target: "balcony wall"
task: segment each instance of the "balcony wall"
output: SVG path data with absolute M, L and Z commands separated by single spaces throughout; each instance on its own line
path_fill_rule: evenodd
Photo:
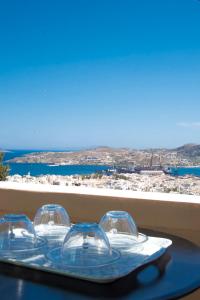
M 33 218 L 37 209 L 44 204 L 51 203 L 56 203 L 65 207 L 70 215 L 72 222 L 89 221 L 94 221 L 98 222 L 102 215 L 109 210 L 126 210 L 132 215 L 141 229 L 145 228 L 162 231 L 183 237 L 189 239 L 200 246 L 200 197 L 196 196 L 175 194 L 153 193 L 145 193 L 139 192 L 98 189 L 75 187 L 71 188 L 67 187 L 30 184 L 21 184 L 5 182 L 0 182 L 0 215 L 7 213 L 24 213 Z M 189 300 L 196 299 L 200 299 L 200 290 L 197 291 L 184 298 Z
M 128 191 L 123 191 L 99 189 L 85 188 L 76 187 L 70 188 L 66 187 L 29 184 L 21 184 L 5 182 L 0 182 L 0 214 L 9 213 L 25 213 L 32 219 L 36 211 L 41 205 L 48 203 L 56 203 L 60 204 L 66 208 L 70 215 L 72 222 L 89 221 L 99 221 L 100 217 L 108 210 L 126 210 L 133 216 L 140 228 L 149 228 L 181 236 L 187 238 L 200 245 L 200 197 L 188 195 L 156 193 L 144 193 Z

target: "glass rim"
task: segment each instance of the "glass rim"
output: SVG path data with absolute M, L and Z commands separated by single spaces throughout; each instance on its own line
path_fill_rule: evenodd
M 59 208 L 64 209 L 64 207 L 58 204 L 51 203 L 49 204 L 44 204 L 43 207 L 42 205 L 40 209 L 49 210 L 53 210 L 58 208 L 61 209 Z
M 41 237 L 37 237 L 36 240 L 36 241 L 40 243 L 38 246 L 30 248 L 26 249 L 28 248 L 22 249 L 13 249 L 15 250 L 9 249 L 0 249 L 0 254 L 7 254 L 5 253 L 10 254 L 8 253 L 13 254 L 21 254 L 25 253 L 25 254 L 27 253 L 28 255 L 28 253 L 40 250 L 44 247 L 45 247 L 47 243 L 46 239 L 45 239 Z
M 80 223 L 76 223 L 72 225 L 71 226 L 69 232 L 72 231 L 70 232 L 76 231 L 80 233 L 83 232 L 83 233 L 86 232 L 95 232 L 96 230 L 99 231 L 103 232 L 103 234 L 105 234 L 104 230 L 102 228 L 98 223 L 94 222 L 78 222 Z
M 125 233 L 121 233 L 119 234 L 115 234 L 114 237 L 116 240 L 117 236 L 117 235 L 122 238 L 122 236 L 126 236 L 128 238 L 132 241 L 132 246 L 127 246 L 127 248 L 130 248 L 135 246 L 144 244 L 145 243 L 149 240 L 149 237 L 146 235 L 142 233 L 138 233 L 138 235 L 136 236 L 129 235 Z M 109 235 L 113 235 L 111 233 L 107 233 L 108 238 L 111 245 L 113 248 L 114 246 L 112 246 L 113 243 L 112 242 L 112 237 Z
M 1 218 L 5 221 L 10 222 L 16 222 L 25 220 L 32 224 L 31 220 L 24 214 L 6 214 Z
M 106 212 L 104 216 L 110 216 L 115 218 L 124 217 L 131 216 L 127 211 L 119 210 L 114 210 Z
M 107 262 L 93 265 L 72 265 L 65 263 L 64 259 L 62 257 L 62 247 L 56 247 L 58 248 L 51 249 L 46 255 L 47 259 L 56 264 L 56 263 L 62 266 L 71 268 L 76 269 L 80 269 L 85 268 L 83 269 L 93 268 L 102 267 L 113 264 L 120 259 L 121 255 L 120 251 L 119 250 L 115 248 L 111 248 L 112 252 L 115 256 L 116 257 L 111 258 L 111 260 Z M 56 253 L 58 256 L 57 262 L 51 255 L 51 254 Z M 96 257 L 98 258 L 98 256 Z M 98 261 L 98 259 L 96 260 Z

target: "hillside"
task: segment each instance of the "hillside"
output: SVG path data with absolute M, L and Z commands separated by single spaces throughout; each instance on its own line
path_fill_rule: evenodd
M 186 144 L 182 146 L 175 149 L 176 152 L 177 150 L 177 154 L 182 156 L 184 157 L 191 158 L 195 158 L 200 157 L 200 145 L 196 144 Z
M 109 165 L 138 166 L 148 166 L 152 165 L 167 166 L 172 165 L 170 166 L 178 165 L 183 166 L 200 165 L 200 145 L 192 144 L 187 144 L 180 147 L 173 149 L 147 149 L 139 150 L 124 148 L 96 147 L 97 148 L 72 152 L 35 152 L 25 155 L 21 157 L 17 157 L 9 161 L 11 163 L 15 162 L 18 163 L 44 163 L 48 164 L 69 165 Z

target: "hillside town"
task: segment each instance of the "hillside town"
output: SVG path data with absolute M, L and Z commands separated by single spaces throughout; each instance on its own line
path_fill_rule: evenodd
M 47 184 L 65 186 L 79 186 L 99 188 L 106 188 L 120 190 L 127 190 L 149 192 L 179 193 L 180 194 L 200 195 L 200 177 L 188 176 L 190 175 L 177 177 L 164 174 L 165 173 L 154 175 L 144 175 L 138 174 L 132 173 L 134 174 L 114 174 L 110 176 L 101 174 L 83 175 L 73 175 L 69 176 L 53 175 L 45 175 L 36 177 L 28 175 L 21 176 L 19 175 L 8 176 L 7 180 L 13 182 L 24 183 Z

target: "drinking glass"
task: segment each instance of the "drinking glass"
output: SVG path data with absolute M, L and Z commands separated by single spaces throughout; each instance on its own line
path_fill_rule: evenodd
M 19 258 L 17 257 L 31 256 L 37 253 L 44 247 L 45 241 L 37 236 L 32 223 L 29 218 L 25 215 L 8 214 L 3 216 L 0 221 L 0 254 L 4 257 Z
M 70 227 L 70 219 L 68 214 L 65 209 L 61 206 L 57 204 L 47 204 L 38 209 L 34 219 L 34 224 L 35 230 L 38 235 L 47 239 L 49 243 L 58 242 L 62 242 Z
M 106 234 L 112 247 L 118 248 L 122 250 L 133 248 L 138 249 L 138 248 L 142 249 L 142 244 L 147 240 L 146 236 L 138 232 L 138 230 L 136 224 L 133 219 L 128 212 L 124 211 L 109 211 L 101 218 L 100 222 L 100 226 L 102 227 Z
M 113 263 L 115 261 L 120 257 L 120 253 L 116 250 L 111 248 L 108 239 L 105 234 L 101 227 L 96 223 L 79 223 L 72 226 L 65 238 L 63 244 L 61 248 L 54 249 L 49 252 L 48 256 L 51 261 L 55 263 L 59 263 L 63 267 L 75 267 L 84 268 L 102 266 Z

